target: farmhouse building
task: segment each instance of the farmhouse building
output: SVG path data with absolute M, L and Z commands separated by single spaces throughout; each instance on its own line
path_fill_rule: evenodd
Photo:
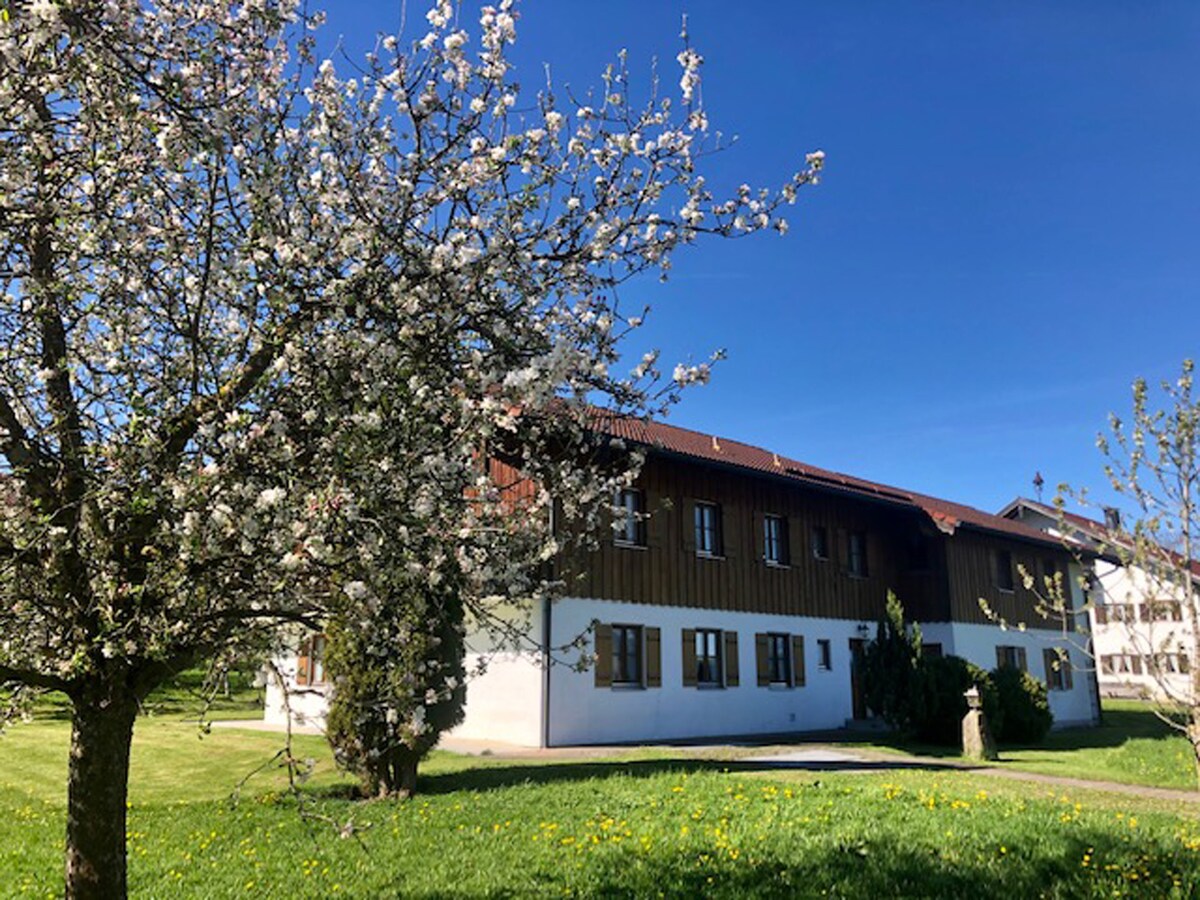
M 1116 510 L 1108 510 L 1105 523 L 1024 498 L 1016 498 L 1001 511 L 1001 515 L 1094 551 L 1094 578 L 1087 607 L 1099 691 L 1106 696 L 1188 700 L 1193 690 L 1189 654 L 1193 639 L 1182 588 L 1176 581 L 1180 559 L 1162 547 L 1162 566 L 1134 565 L 1120 549 L 1131 542 Z M 1192 580 L 1200 582 L 1200 563 L 1191 563 Z
M 888 590 L 899 595 L 909 620 L 920 621 L 927 653 L 956 654 L 988 669 L 1007 662 L 1047 682 L 1056 725 L 1094 723 L 1099 713 L 1091 672 L 1057 623 L 1040 629 L 1019 570 L 1063 573 L 1078 606 L 1078 563 L 1056 538 L 1021 522 L 934 498 L 817 468 L 745 444 L 654 422 L 609 418 L 603 429 L 648 452 L 637 486 L 614 499 L 614 530 L 595 551 L 558 562 L 568 595 L 534 610 L 531 633 L 542 649 L 535 653 L 491 653 L 486 646 L 471 646 L 473 658 L 487 657 L 486 673 L 469 684 L 465 721 L 454 734 L 535 747 L 759 735 L 834 729 L 868 716 L 856 662 L 882 615 Z M 548 663 L 551 648 L 564 646 L 583 633 L 595 662 L 587 669 Z M 323 708 L 320 693 L 305 693 L 292 698 L 292 710 L 319 719 Z M 284 716 L 279 692 L 269 692 L 267 718 Z M 308 681 L 319 681 L 318 661 L 307 661 Z M 994 616 L 1031 627 L 1001 629 Z M 1055 665 L 1059 647 L 1072 665 Z

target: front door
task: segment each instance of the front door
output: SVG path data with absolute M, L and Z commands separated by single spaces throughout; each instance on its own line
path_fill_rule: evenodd
M 851 664 L 850 668 L 852 700 L 852 715 L 855 720 L 863 720 L 867 718 L 867 708 L 861 674 L 862 662 L 865 651 L 866 643 L 865 639 L 857 638 L 850 638 L 849 644 Z

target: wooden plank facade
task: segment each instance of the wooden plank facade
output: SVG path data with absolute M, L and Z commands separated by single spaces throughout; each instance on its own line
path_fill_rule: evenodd
M 596 551 L 563 564 L 567 595 L 659 605 L 875 622 L 882 614 L 888 589 L 897 592 L 911 620 L 989 624 L 979 598 L 1007 620 L 1033 622 L 1035 595 L 1024 587 L 1018 564 L 1037 574 L 1054 564 L 1065 574 L 1071 556 L 1063 548 L 960 526 L 950 535 L 939 529 L 929 515 L 911 506 L 853 492 L 819 488 L 755 472 L 651 452 L 637 486 L 646 518 L 641 546 L 605 539 Z M 720 550 L 711 556 L 696 551 L 695 504 L 710 503 L 719 510 Z M 787 549 L 782 565 L 765 561 L 764 526 L 767 515 L 781 519 Z M 865 572 L 853 573 L 851 539 L 865 540 Z M 1011 565 L 1011 591 L 998 585 L 998 566 Z M 822 543 L 828 554 L 822 559 L 815 550 Z

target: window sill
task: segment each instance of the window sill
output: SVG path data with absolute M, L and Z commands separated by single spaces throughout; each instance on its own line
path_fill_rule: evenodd
M 726 689 L 726 685 L 714 683 L 699 683 L 695 686 L 698 690 L 707 691 L 717 691 Z
M 793 689 L 793 685 L 785 682 L 773 682 L 764 686 L 773 691 L 789 691 Z
M 621 692 L 632 691 L 641 691 L 646 689 L 646 685 L 641 683 L 629 682 L 613 682 L 611 685 L 612 690 Z
M 790 564 L 786 563 L 769 560 L 763 560 L 764 564 L 768 569 L 787 570 L 791 568 Z
M 861 574 L 857 573 L 847 572 L 846 577 L 852 580 L 860 581 L 864 581 L 869 579 L 869 574 Z
M 716 554 L 703 551 L 696 551 L 695 556 L 700 559 L 704 559 L 718 561 L 723 561 L 727 558 L 721 554 Z
M 619 540 L 614 540 L 613 545 L 618 548 L 631 550 L 644 551 L 648 549 L 647 544 L 636 543 Z
M 1015 589 L 1009 588 L 1005 588 L 997 586 L 996 589 L 1000 594 L 1007 595 L 1011 595 L 1015 594 Z

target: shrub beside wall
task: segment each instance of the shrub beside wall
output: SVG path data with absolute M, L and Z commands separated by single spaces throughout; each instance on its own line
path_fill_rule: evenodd
M 1037 743 L 1043 740 L 1052 725 L 1053 719 L 1049 706 L 1046 686 L 1031 675 L 1012 667 L 1005 666 L 991 671 L 990 676 L 999 697 L 999 703 L 1003 710 L 1003 719 L 999 725 L 993 725 L 993 733 L 998 741 L 1006 743 Z
M 958 656 L 925 657 L 919 626 L 906 624 L 901 603 L 889 591 L 885 615 L 880 622 L 876 637 L 864 650 L 862 672 L 868 705 L 896 731 L 926 742 L 954 746 L 961 742 L 961 723 L 968 709 L 964 694 L 972 685 L 979 690 L 991 733 L 999 743 L 1036 743 L 1043 739 L 1052 723 L 1045 685 L 1028 674 L 1006 667 L 988 672 Z

